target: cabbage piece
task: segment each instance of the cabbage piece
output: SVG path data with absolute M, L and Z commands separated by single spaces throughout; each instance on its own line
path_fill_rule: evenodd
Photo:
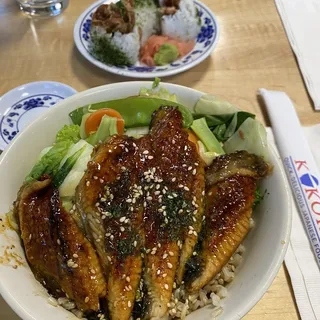
M 27 183 L 28 182 L 39 179 L 44 173 L 52 177 L 56 174 L 59 169 L 59 165 L 62 160 L 66 155 L 68 151 L 72 144 L 73 143 L 69 140 L 60 142 L 54 144 L 52 148 L 38 161 L 32 169 L 30 173 L 26 178 Z
M 98 130 L 87 139 L 87 142 L 94 146 L 101 142 L 105 141 L 110 136 L 118 134 L 117 125 L 117 118 L 111 117 L 104 115 L 101 120 Z
M 211 152 L 207 151 L 204 145 L 201 141 L 198 141 L 199 150 L 200 156 L 204 162 L 205 162 L 207 166 L 211 165 L 213 161 L 219 154 L 215 152 Z
M 128 136 L 133 137 L 137 139 L 138 139 L 144 136 L 149 133 L 149 127 L 138 127 L 136 128 L 130 128 L 126 130 L 125 134 Z
M 258 121 L 251 118 L 247 118 L 235 133 L 225 142 L 224 146 L 224 150 L 228 153 L 232 153 L 239 150 L 244 150 L 250 153 L 263 157 L 265 161 L 268 161 L 269 157 L 267 138 L 267 134 L 264 126 Z
M 54 177 L 52 181 L 54 187 L 58 188 L 63 182 L 67 176 L 71 171 L 77 161 L 83 152 L 86 147 L 84 145 L 83 147 L 68 158 Z
M 80 156 L 74 165 L 71 170 L 62 183 L 59 188 L 59 192 L 61 197 L 72 197 L 75 195 L 75 191 L 87 168 L 87 165 L 91 158 L 91 155 L 93 151 L 93 146 L 83 140 L 80 140 L 77 145 L 73 146 L 74 150 L 80 150 L 84 148 Z
M 230 103 L 219 98 L 215 96 L 209 95 L 205 95 L 200 98 L 195 107 L 195 113 L 206 115 L 221 115 L 232 114 L 241 111 Z
M 160 83 L 161 79 L 159 78 L 155 78 L 154 83 L 153 81 L 152 89 L 142 88 L 141 89 L 139 93 L 140 96 L 147 96 L 149 97 L 162 99 L 174 102 L 178 102 L 175 94 L 171 94 L 168 90 L 162 87 L 160 87 Z

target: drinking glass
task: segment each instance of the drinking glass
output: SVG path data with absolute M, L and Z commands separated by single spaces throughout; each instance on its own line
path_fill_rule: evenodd
M 19 5 L 22 12 L 30 16 L 41 17 L 50 16 L 54 16 L 58 15 L 68 6 L 69 0 L 17 0 Z

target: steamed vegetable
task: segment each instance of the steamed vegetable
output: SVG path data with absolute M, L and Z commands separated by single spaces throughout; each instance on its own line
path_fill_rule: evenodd
M 81 154 L 68 174 L 60 186 L 59 189 L 60 196 L 64 199 L 67 197 L 74 197 L 76 188 L 83 176 L 86 169 L 87 169 L 87 165 L 91 158 L 91 155 L 93 151 L 93 146 L 81 139 L 77 144 L 72 147 L 74 151 L 73 153 L 83 149 Z
M 223 142 L 230 138 L 241 125 L 247 118 L 255 118 L 255 115 L 247 112 L 241 111 L 237 108 L 228 102 L 221 99 L 217 97 L 208 95 L 205 95 L 200 98 L 195 107 L 194 119 L 197 119 L 205 117 L 207 123 L 210 129 L 212 130 L 218 141 Z
M 198 145 L 199 151 L 200 156 L 204 162 L 205 162 L 207 166 L 211 165 L 213 161 L 219 154 L 215 152 L 213 152 L 207 151 L 204 145 L 201 141 L 198 141 Z
M 35 165 L 28 176 L 26 177 L 26 181 L 28 182 L 39 179 L 44 173 L 52 177 L 58 172 L 60 163 L 67 153 L 72 143 L 69 139 L 65 141 L 62 141 L 55 144 L 53 146 Z
M 127 98 L 102 102 L 79 108 L 70 113 L 69 115 L 74 124 L 80 125 L 84 114 L 106 108 L 110 108 L 119 112 L 124 120 L 126 128 L 149 126 L 153 112 L 163 105 L 168 105 L 177 107 L 182 114 L 184 127 L 190 127 L 193 121 L 193 117 L 191 111 L 179 103 L 162 99 L 154 98 L 143 96 L 136 96 Z
M 80 150 L 76 151 L 73 155 L 68 158 L 67 159 L 62 166 L 53 179 L 53 185 L 57 188 L 61 185 L 81 155 L 86 147 L 84 145 Z
M 219 141 L 225 141 L 232 136 L 235 132 L 242 124 L 246 119 L 250 118 L 254 119 L 255 115 L 250 113 L 244 112 L 237 112 L 232 116 L 231 120 L 221 125 L 217 126 L 213 129 L 213 132 Z
M 204 144 L 208 151 L 213 152 L 214 152 L 220 155 L 225 153 L 219 142 L 214 135 L 210 130 L 205 119 L 206 118 L 201 118 L 194 121 L 191 127 L 198 137 L 202 142 Z
M 91 113 L 87 113 L 83 115 L 82 118 L 80 126 L 80 135 L 81 139 L 86 139 L 88 137 L 86 133 L 86 127 L 85 129 L 86 120 L 87 120 L 89 116 L 90 118 Z
M 125 134 L 128 136 L 133 137 L 137 139 L 138 139 L 149 133 L 149 127 L 139 127 L 135 128 L 130 128 L 126 130 Z
M 221 99 L 217 97 L 209 95 L 205 95 L 200 98 L 195 107 L 195 113 L 206 115 L 220 115 L 233 114 L 241 110 L 239 110 L 239 109 L 228 102 Z
M 194 119 L 205 118 L 208 126 L 212 131 L 218 140 L 218 141 L 223 142 L 230 138 L 234 133 L 241 125 L 247 118 L 255 118 L 255 115 L 247 112 L 240 111 L 233 114 L 215 115 L 194 114 Z
M 238 150 L 246 150 L 247 152 L 255 154 L 264 158 L 265 161 L 268 161 L 268 151 L 267 134 L 265 129 L 263 125 L 259 122 L 251 118 L 247 118 L 235 133 L 226 141 L 224 145 L 224 149 L 226 153 L 230 153 L 234 152 Z
M 117 127 L 118 119 L 113 117 L 111 117 L 104 115 L 101 120 L 98 130 L 87 139 L 87 142 L 94 146 L 95 145 L 106 140 L 106 138 L 107 138 L 113 135 L 119 134 L 118 131 Z
M 56 142 L 70 141 L 72 143 L 77 143 L 80 139 L 80 129 L 79 125 L 72 124 L 74 125 L 64 125 L 62 129 L 57 133 L 56 138 Z
M 152 85 L 152 89 L 142 88 L 141 89 L 139 93 L 140 96 L 146 96 L 156 98 L 158 98 L 174 102 L 177 102 L 177 98 L 175 94 L 171 94 L 168 90 L 160 86 L 161 79 L 156 77 Z
M 122 135 L 124 131 L 124 126 L 125 124 L 123 119 L 120 113 L 113 109 L 109 109 L 107 107 L 106 109 L 102 109 L 98 110 L 91 114 L 87 118 L 85 122 L 85 131 L 87 136 L 97 131 L 101 122 L 103 117 L 105 116 L 112 117 L 117 119 L 117 130 L 119 135 Z

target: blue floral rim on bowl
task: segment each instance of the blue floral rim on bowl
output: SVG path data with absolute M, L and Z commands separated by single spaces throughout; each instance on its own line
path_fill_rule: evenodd
M 151 67 L 138 63 L 132 66 L 119 66 L 107 65 L 99 61 L 92 55 L 91 50 L 92 45 L 91 42 L 90 30 L 93 13 L 102 3 L 101 0 L 90 7 L 81 15 L 76 23 L 74 31 L 74 39 L 77 47 L 84 57 L 91 62 L 102 69 L 120 75 L 138 78 L 144 78 L 163 77 L 173 75 L 187 70 L 199 64 L 209 56 L 216 46 L 219 38 L 219 27 L 215 17 L 208 7 L 198 1 L 194 1 L 198 11 L 201 22 L 201 30 L 196 40 L 195 46 L 191 53 L 169 65 L 158 67 Z

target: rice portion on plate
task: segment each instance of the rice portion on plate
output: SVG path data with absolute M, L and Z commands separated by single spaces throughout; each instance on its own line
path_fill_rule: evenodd
M 117 31 L 112 34 L 108 33 L 101 27 L 97 26 L 93 26 L 91 32 L 93 45 L 92 52 L 95 57 L 102 62 L 107 64 L 126 65 L 133 65 L 139 60 L 140 40 L 138 27 L 134 27 L 133 32 L 127 34 L 123 34 Z
M 163 15 L 161 19 L 161 24 L 162 34 L 170 37 L 176 39 L 184 41 L 188 41 L 196 39 L 200 31 L 201 27 L 199 18 L 197 10 L 193 0 L 181 0 L 179 5 L 179 9 L 172 15 Z M 164 2 L 163 0 L 160 4 Z
M 158 34 L 160 30 L 160 16 L 157 8 L 154 2 L 150 0 L 149 2 L 147 1 L 140 5 L 136 0 L 135 11 L 136 25 L 139 29 L 141 46 L 143 46 L 150 36 L 154 34 Z

